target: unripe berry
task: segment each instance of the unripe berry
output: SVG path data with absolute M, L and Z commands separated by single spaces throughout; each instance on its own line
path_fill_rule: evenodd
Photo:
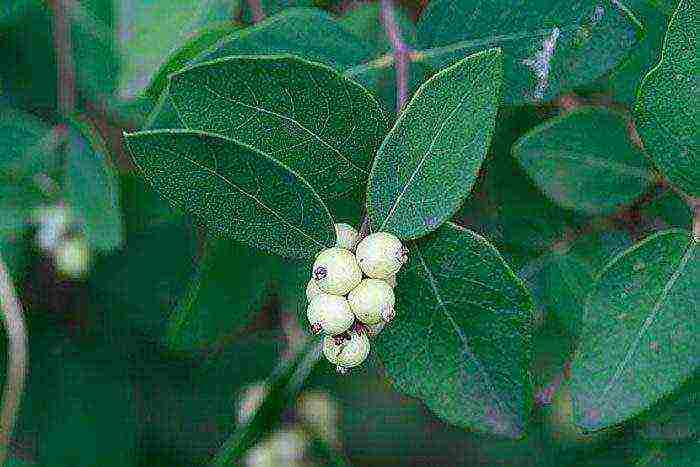
M 357 242 L 358 236 L 358 232 L 351 226 L 345 223 L 335 223 L 336 239 L 336 247 L 346 249 L 352 251 L 354 250 Z
M 370 278 L 382 279 L 386 279 L 397 273 L 403 264 L 407 262 L 408 258 L 408 251 L 397 237 L 387 232 L 377 232 L 367 236 L 358 244 L 356 253 L 359 264 L 363 272 Z
M 336 365 L 338 372 L 343 373 L 348 369 L 359 365 L 367 358 L 370 348 L 369 338 L 365 332 L 349 332 L 349 338 L 345 339 L 336 339 L 329 336 L 324 339 L 323 350 L 324 355 L 332 364 Z
M 56 248 L 54 252 L 54 261 L 57 271 L 61 274 L 68 277 L 76 279 L 83 277 L 87 272 L 90 266 L 91 261 L 90 254 L 90 250 L 87 241 L 81 237 L 68 239 L 60 243 Z
M 357 286 L 360 282 L 362 278 L 362 273 L 354 254 L 348 250 L 342 248 L 334 247 L 322 251 L 317 257 L 312 269 L 312 276 L 321 290 L 325 293 L 339 295 L 345 295 Z
M 391 321 L 395 314 L 394 310 L 395 298 L 393 290 L 389 284 L 385 281 L 377 279 L 364 279 L 356 288 L 352 290 L 348 296 L 348 300 L 351 310 L 359 321 L 366 324 L 376 324 L 382 321 Z
M 311 279 L 308 283 L 306 289 L 306 293 L 307 301 L 309 302 L 316 296 L 322 292 L 318 286 L 318 285 L 314 279 Z
M 322 331 L 330 335 L 335 335 L 340 334 L 348 330 L 354 322 L 354 316 L 345 297 L 324 293 L 320 293 L 311 300 L 307 309 L 307 317 L 311 325 L 312 332 L 316 334 Z

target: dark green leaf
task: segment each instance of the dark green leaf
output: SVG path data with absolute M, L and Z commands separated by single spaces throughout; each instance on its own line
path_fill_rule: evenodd
M 651 236 L 612 260 L 601 273 L 587 304 L 580 345 L 572 364 L 572 386 L 577 424 L 588 430 L 597 430 L 620 423 L 638 414 L 680 386 L 699 365 L 700 343 L 696 335 L 700 320 L 697 291 L 700 286 L 700 247 L 688 231 L 672 230 Z
M 634 116 L 637 129 L 646 149 L 655 163 L 664 173 L 670 182 L 691 196 L 700 197 L 700 161 L 698 157 L 697 116 L 697 21 L 694 1 L 689 0 L 681 0 L 668 28 L 664 42 L 661 61 L 644 79 L 640 87 L 634 111 Z
M 696 440 L 692 440 L 680 445 L 672 444 L 662 445 L 651 449 L 646 455 L 641 458 L 635 463 L 635 467 L 696 467 L 700 462 L 700 441 Z
M 622 116 L 606 108 L 581 107 L 558 118 L 552 119 L 523 136 L 512 148 L 513 155 L 544 193 L 561 206 L 589 214 L 608 214 L 632 203 L 651 183 L 653 178 L 642 152 L 635 148 L 627 135 L 627 124 Z
M 365 183 L 371 161 L 386 131 L 385 117 L 380 106 L 365 89 L 324 65 L 312 63 L 293 56 L 242 56 L 223 59 L 194 66 L 172 76 L 170 86 L 170 94 L 181 118 L 189 128 L 214 132 L 248 144 L 277 159 L 305 178 L 325 198 L 337 197 Z
M 236 465 L 232 462 L 240 461 L 245 452 L 256 444 L 278 424 L 283 411 L 292 405 L 305 385 L 307 379 L 311 372 L 318 362 L 321 355 L 321 343 L 316 339 L 312 339 L 289 360 L 282 363 L 267 381 L 268 391 L 264 400 L 248 422 L 237 429 L 218 453 L 212 462 L 213 466 L 223 466 Z
M 700 435 L 700 375 L 697 375 L 670 397 L 640 416 L 637 425 L 637 432 L 639 436 L 650 441 L 667 441 L 674 442 L 689 439 L 697 439 Z
M 332 219 L 321 199 L 305 181 L 289 169 L 255 149 L 216 135 L 195 131 L 166 130 L 126 134 L 127 143 L 137 165 L 149 181 L 167 199 L 216 231 L 248 244 L 283 256 L 306 257 L 334 244 L 335 234 Z
M 196 275 L 191 284 L 189 291 L 170 318 L 167 337 L 168 346 L 177 350 L 206 348 L 215 345 L 223 338 L 245 327 L 260 308 L 269 291 L 270 280 L 276 276 L 279 260 L 274 257 L 229 240 L 211 238 L 208 244 Z
M 492 246 L 482 237 L 452 224 L 446 224 L 431 236 L 411 245 L 411 259 L 397 279 L 397 317 L 377 338 L 374 346 L 389 375 L 399 390 L 423 400 L 440 418 L 458 426 L 513 437 L 521 437 L 532 405 L 532 391 L 530 375 L 530 328 L 532 302 L 525 288 Z
M 294 7 L 313 7 L 316 2 L 313 0 L 261 0 L 260 3 L 262 10 L 266 16 L 271 16 L 280 12 L 287 8 Z M 251 23 L 253 19 L 249 3 L 250 2 L 244 1 L 242 5 L 242 13 L 241 17 L 244 22 Z
M 119 185 L 108 159 L 108 150 L 98 131 L 89 122 L 82 120 L 73 120 L 69 132 L 65 168 L 65 185 L 67 201 L 80 220 L 82 228 L 91 247 L 101 251 L 109 251 L 119 248 L 123 241 L 123 222 L 119 202 Z
M 602 2 L 591 0 L 524 1 L 520 0 L 495 1 L 485 0 L 438 0 L 430 3 L 421 17 L 418 27 L 420 47 L 427 49 L 419 52 L 419 58 L 437 66 L 445 66 L 464 56 L 489 47 L 502 47 L 504 56 L 505 100 L 508 104 L 551 99 L 560 93 L 594 80 L 619 63 L 635 43 L 636 19 L 618 2 Z
M 417 238 L 434 230 L 453 215 L 474 185 L 478 171 L 485 156 L 493 133 L 501 81 L 501 53 L 497 48 L 469 57 L 437 74 L 422 86 L 402 113 L 380 148 L 372 169 L 367 199 L 367 208 L 374 230 L 391 232 L 404 239 Z
M 673 228 L 680 228 L 689 230 L 692 228 L 693 216 L 692 212 L 688 204 L 675 193 L 671 190 L 667 190 L 665 193 L 659 196 L 640 210 L 640 215 L 642 219 L 644 231 L 649 234 L 658 231 Z

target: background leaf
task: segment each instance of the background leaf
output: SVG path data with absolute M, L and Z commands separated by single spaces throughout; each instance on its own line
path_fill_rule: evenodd
M 500 50 L 494 49 L 471 56 L 437 74 L 422 86 L 403 112 L 380 148 L 371 171 L 367 200 L 367 208 L 373 230 L 388 231 L 403 239 L 419 237 L 435 229 L 452 216 L 474 185 L 478 171 L 485 156 L 492 136 L 498 103 L 502 68 Z
M 250 145 L 285 164 L 305 178 L 325 198 L 334 198 L 365 182 L 371 160 L 386 131 L 385 117 L 379 105 L 365 89 L 326 66 L 309 62 L 293 56 L 234 57 L 206 63 L 189 68 L 171 77 L 170 94 L 181 118 L 189 128 L 208 131 L 226 136 Z
M 267 251 L 286 256 L 301 257 L 309 256 L 334 243 L 335 233 L 332 220 L 323 202 L 305 181 L 282 165 L 251 148 L 212 134 L 189 131 L 152 131 L 125 135 L 136 164 L 145 176 L 163 196 L 216 231 Z
M 627 125 L 622 116 L 610 110 L 594 107 L 580 107 L 562 116 L 547 121 L 519 139 L 512 149 L 513 155 L 533 180 L 550 198 L 563 207 L 591 214 L 608 214 L 632 203 L 653 182 L 653 176 L 641 151 L 635 148 L 627 135 Z
M 529 372 L 530 358 L 530 326 L 532 303 L 525 288 L 491 245 L 480 236 L 452 224 L 447 224 L 425 239 L 411 244 L 411 260 L 397 276 L 397 317 L 376 339 L 374 346 L 390 377 L 399 390 L 422 400 L 442 419 L 458 426 L 517 438 L 523 434 L 532 403 L 532 390 Z
M 504 55 L 504 95 L 506 103 L 519 103 L 551 99 L 561 93 L 596 79 L 622 60 L 635 43 L 636 19 L 617 2 L 602 2 L 590 0 L 541 0 L 533 1 L 511 0 L 500 1 L 480 0 L 438 0 L 429 3 L 418 24 L 419 44 L 423 50 L 420 57 L 439 68 L 478 50 L 490 47 L 501 47 Z
M 694 2 L 687 0 L 681 0 L 669 26 L 664 43 L 661 61 L 644 79 L 640 87 L 634 111 L 634 116 L 637 129 L 646 149 L 657 166 L 664 172 L 670 182 L 691 196 L 700 197 L 700 161 L 698 157 L 698 146 L 697 131 L 698 125 L 697 104 L 697 22 Z
M 633 417 L 680 386 L 699 365 L 700 345 L 696 333 L 699 323 L 697 290 L 700 285 L 700 260 L 698 243 L 687 231 L 673 230 L 660 233 L 644 240 L 611 261 L 600 275 L 588 302 L 581 342 L 572 364 L 572 387 L 577 424 L 588 430 L 596 430 L 614 425 Z
M 65 169 L 65 187 L 67 201 L 80 218 L 81 226 L 91 247 L 104 252 L 119 248 L 123 241 L 123 223 L 119 201 L 120 197 L 118 181 L 107 158 L 109 153 L 101 136 L 88 121 L 75 119 L 69 129 Z

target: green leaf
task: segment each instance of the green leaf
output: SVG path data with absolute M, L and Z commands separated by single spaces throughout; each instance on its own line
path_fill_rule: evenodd
M 697 439 L 700 435 L 700 406 L 697 402 L 700 398 L 700 375 L 696 375 L 676 393 L 640 416 L 637 422 L 637 432 L 640 437 L 650 441 L 673 442 L 691 439 Z
M 145 96 L 157 100 L 164 91 L 168 84 L 168 76 L 184 68 L 196 57 L 223 38 L 238 30 L 241 26 L 232 22 L 226 22 L 210 26 L 199 31 L 187 40 L 168 57 L 155 73 L 149 85 L 144 92 Z
M 634 117 L 637 129 L 647 151 L 656 165 L 661 169 L 670 182 L 691 196 L 700 197 L 700 162 L 698 158 L 697 111 L 697 21 L 694 2 L 687 0 L 681 0 L 671 20 L 664 42 L 661 61 L 644 79 L 640 87 L 634 111 Z
M 506 103 L 521 103 L 530 101 L 549 100 L 561 93 L 596 79 L 622 60 L 635 43 L 636 19 L 618 2 L 602 2 L 591 0 L 522 1 L 518 0 L 499 1 L 481 0 L 438 0 L 430 3 L 421 17 L 418 25 L 419 43 L 423 49 L 418 58 L 440 67 L 481 49 L 501 46 L 504 55 L 505 99 Z
M 261 0 L 260 2 L 262 10 L 267 16 L 271 16 L 280 12 L 287 8 L 294 7 L 313 7 L 316 2 L 313 0 Z M 253 18 L 249 3 L 247 2 L 243 2 L 241 19 L 247 23 L 251 23 Z
M 635 463 L 635 467 L 692 467 L 697 466 L 700 462 L 700 442 L 696 440 L 692 440 L 680 445 L 674 444 L 669 444 L 658 446 L 652 449 Z
M 337 197 L 366 182 L 370 163 L 386 131 L 385 116 L 379 104 L 365 89 L 326 66 L 306 61 L 297 57 L 283 56 L 231 57 L 194 66 L 172 76 L 170 86 L 170 94 L 182 120 L 189 128 L 208 131 L 226 136 L 250 145 L 275 158 L 301 175 L 325 198 Z
M 312 256 L 319 251 L 334 244 L 335 236 L 333 222 L 326 207 L 307 182 L 278 162 L 250 147 L 219 136 L 202 132 L 179 130 L 165 130 L 125 134 L 127 143 L 137 165 L 149 181 L 164 197 L 214 230 L 248 244 L 282 256 L 303 257 Z
M 248 422 L 237 429 L 220 450 L 212 461 L 213 466 L 223 466 L 235 465 L 233 461 L 240 461 L 246 451 L 255 445 L 279 423 L 283 411 L 292 405 L 305 385 L 307 379 L 318 362 L 321 355 L 322 342 L 317 339 L 312 339 L 290 359 L 279 366 L 267 381 L 268 391 L 265 398 Z
M 560 242 L 553 244 L 550 251 L 527 264 L 518 275 L 528 284 L 537 304 L 547 316 L 552 315 L 558 318 L 571 335 L 578 336 L 582 323 L 585 301 L 593 286 L 595 276 L 609 258 L 631 245 L 632 241 L 626 232 L 609 229 L 601 232 L 594 232 L 576 239 L 572 243 Z
M 587 303 L 585 319 L 580 345 L 572 363 L 572 387 L 577 424 L 588 430 L 597 430 L 620 423 L 638 414 L 680 386 L 699 366 L 700 344 L 696 334 L 700 321 L 697 290 L 700 286 L 700 259 L 698 242 L 687 231 L 671 230 L 647 238 L 611 261 L 600 275 Z
M 608 109 L 592 107 L 580 107 L 575 110 L 546 122 L 520 138 L 512 148 L 513 155 L 541 190 L 555 202 L 565 208 L 596 215 L 609 214 L 633 202 L 653 182 L 653 176 L 641 151 L 635 148 L 627 135 L 627 124 L 622 116 Z
M 264 300 L 268 296 L 270 280 L 277 275 L 278 259 L 227 239 L 211 238 L 208 243 L 196 275 L 190 286 L 190 290 L 169 319 L 167 342 L 170 347 L 179 350 L 200 349 L 214 346 L 222 339 L 249 324 L 255 313 L 259 312 Z
M 389 231 L 404 239 L 417 238 L 436 229 L 453 215 L 472 188 L 487 151 L 494 128 L 496 112 L 498 107 L 501 76 L 501 52 L 497 49 L 493 49 L 469 57 L 442 71 L 423 84 L 401 115 L 380 148 L 371 171 L 367 200 L 367 208 L 373 230 Z
M 198 63 L 205 61 L 236 55 L 249 55 L 292 54 L 314 61 L 323 63 L 340 70 L 372 59 L 372 47 L 368 41 L 355 35 L 347 30 L 324 11 L 314 8 L 290 8 L 261 22 L 231 35 L 221 41 L 196 59 Z
M 75 119 L 71 121 L 65 165 L 65 179 L 66 199 L 80 219 L 82 228 L 91 247 L 101 251 L 109 251 L 119 248 L 123 242 L 123 222 L 119 202 L 119 184 L 108 159 L 108 150 L 98 131 L 88 121 Z
M 525 288 L 498 253 L 486 240 L 474 233 L 452 224 L 446 224 L 432 235 L 411 245 L 411 259 L 397 277 L 397 317 L 376 339 L 374 346 L 390 377 L 399 390 L 424 401 L 430 409 L 447 422 L 463 427 L 511 437 L 521 437 L 533 402 L 530 373 L 530 329 L 532 302 Z
M 693 215 L 689 205 L 675 193 L 670 189 L 640 209 L 643 230 L 648 234 L 655 232 L 672 228 L 692 229 Z

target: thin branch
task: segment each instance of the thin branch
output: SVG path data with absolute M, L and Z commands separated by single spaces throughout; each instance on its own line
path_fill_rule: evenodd
M 58 74 L 57 78 L 58 108 L 62 115 L 69 115 L 75 110 L 76 96 L 76 83 L 75 66 L 72 53 L 72 42 L 69 15 L 69 0 L 53 0 L 54 16 L 53 14 L 54 38 L 54 46 L 57 58 L 57 68 Z
M 700 242 L 700 198 L 696 198 L 692 200 L 691 209 L 692 207 L 694 215 L 693 224 L 693 237 L 696 242 Z
M 265 14 L 263 10 L 262 5 L 260 0 L 248 0 L 248 4 L 251 11 L 253 23 L 257 23 L 261 21 L 265 18 Z
M 25 381 L 28 351 L 26 331 L 21 304 L 18 299 L 8 271 L 1 257 L 0 259 L 0 305 L 9 343 L 8 348 L 8 365 L 6 382 L 4 390 L 2 411 L 0 415 L 0 465 L 5 465 L 9 445 L 21 402 Z
M 392 45 L 396 67 L 397 103 L 396 102 L 397 112 L 400 112 L 405 106 L 408 101 L 408 82 L 411 50 L 401 37 L 401 32 L 396 21 L 392 0 L 381 0 L 381 15 L 383 24 L 388 37 Z

